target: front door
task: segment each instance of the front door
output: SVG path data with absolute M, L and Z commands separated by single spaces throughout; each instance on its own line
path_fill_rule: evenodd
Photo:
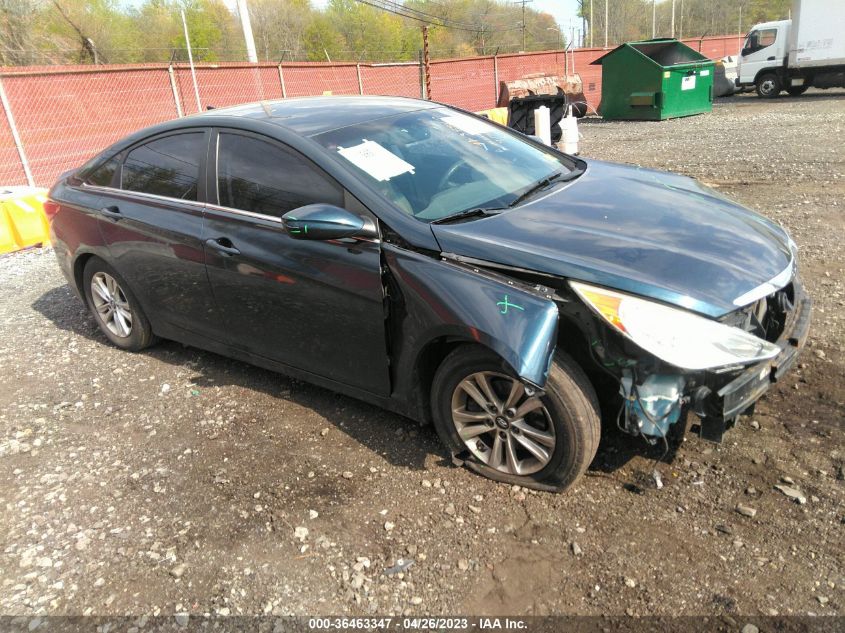
M 253 134 L 222 130 L 213 137 L 210 164 L 217 165 L 216 179 L 209 178 L 209 203 L 206 213 L 204 236 L 207 273 L 232 345 L 249 352 L 351 386 L 384 396 L 389 392 L 389 384 L 379 242 L 374 229 L 371 236 L 331 241 L 294 240 L 284 232 L 280 219 L 283 214 L 298 207 L 319 202 L 344 206 L 345 190 L 304 156 L 273 140 Z
M 750 32 L 740 53 L 739 75 L 739 82 L 747 84 L 753 84 L 760 70 L 778 67 L 783 64 L 783 37 L 779 35 L 779 26 L 769 26 L 764 28 L 756 28 Z

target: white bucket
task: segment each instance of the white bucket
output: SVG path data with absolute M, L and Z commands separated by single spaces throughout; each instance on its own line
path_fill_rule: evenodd
M 541 139 L 544 144 L 551 145 L 551 135 L 550 112 L 549 108 L 545 106 L 540 106 L 534 110 L 534 135 Z
M 561 119 L 560 124 L 562 131 L 561 143 L 563 152 L 568 154 L 575 155 L 579 153 L 578 145 L 579 143 L 579 134 L 577 124 L 577 118 L 573 115 L 571 106 L 568 106 L 566 116 Z

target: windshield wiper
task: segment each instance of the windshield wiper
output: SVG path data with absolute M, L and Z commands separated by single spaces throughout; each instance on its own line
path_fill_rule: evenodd
M 563 182 L 573 180 L 583 174 L 584 169 L 575 169 L 567 173 L 556 172 L 540 180 L 519 196 L 507 206 L 514 207 L 533 195 L 537 192 L 547 187 L 554 182 L 558 181 Z
M 477 217 L 482 217 L 496 215 L 501 213 L 502 209 L 496 208 L 471 208 L 454 213 L 432 221 L 431 224 L 445 224 L 461 220 Z

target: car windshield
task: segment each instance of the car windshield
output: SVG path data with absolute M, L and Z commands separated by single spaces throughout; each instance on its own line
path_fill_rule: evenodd
M 420 220 L 429 223 L 466 211 L 477 209 L 500 209 L 521 200 L 541 183 L 560 174 L 569 174 L 574 168 L 574 161 L 538 147 L 500 126 L 449 108 L 434 108 L 421 110 L 336 129 L 312 137 L 329 150 L 339 154 L 372 185 L 402 210 Z

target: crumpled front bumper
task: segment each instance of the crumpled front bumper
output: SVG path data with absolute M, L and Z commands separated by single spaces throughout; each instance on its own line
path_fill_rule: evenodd
M 726 427 L 739 415 L 748 409 L 767 392 L 771 385 L 783 377 L 795 363 L 808 337 L 811 319 L 812 301 L 806 293 L 796 277 L 793 284 L 795 294 L 794 307 L 789 316 L 783 332 L 776 343 L 782 350 L 775 358 L 749 367 L 732 380 L 714 392 L 709 393 L 703 408 L 712 413 L 702 418 L 701 436 L 712 441 L 720 441 Z

